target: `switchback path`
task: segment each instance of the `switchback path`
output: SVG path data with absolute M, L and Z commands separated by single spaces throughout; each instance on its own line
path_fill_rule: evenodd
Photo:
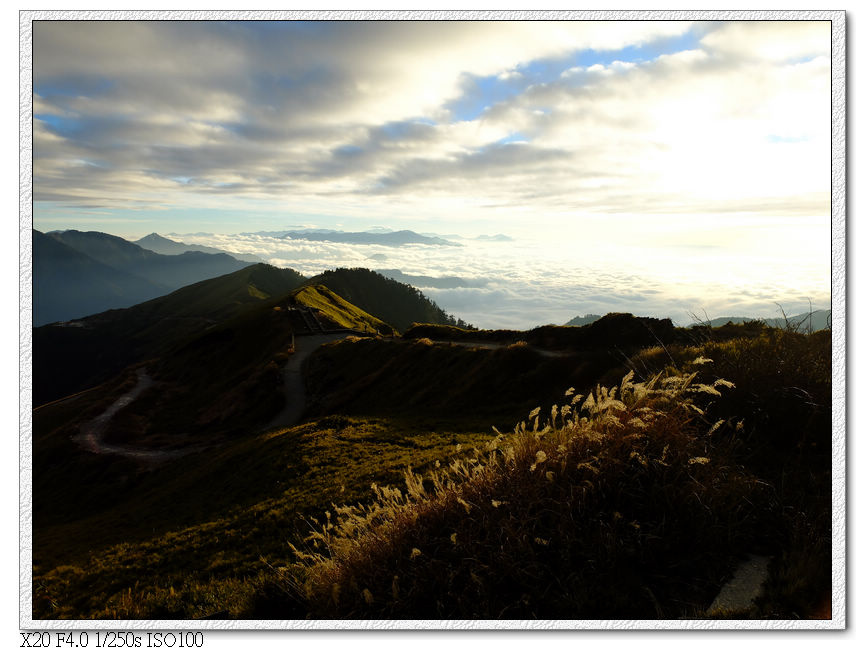
M 146 368 L 138 368 L 136 372 L 137 382 L 134 387 L 122 395 L 101 414 L 92 420 L 79 426 L 80 433 L 73 438 L 82 448 L 91 453 L 117 455 L 138 461 L 153 462 L 159 462 L 176 458 L 195 450 L 191 448 L 180 450 L 158 450 L 142 449 L 124 445 L 115 445 L 104 442 L 103 438 L 110 422 L 114 415 L 122 408 L 131 403 L 155 383 L 146 372 Z

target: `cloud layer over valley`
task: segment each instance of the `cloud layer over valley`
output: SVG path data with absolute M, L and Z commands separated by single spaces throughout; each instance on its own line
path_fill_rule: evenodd
M 828 241 L 824 244 L 825 256 L 789 258 L 783 241 L 775 248 L 765 245 L 758 230 L 733 253 L 721 247 L 712 248 L 673 243 L 649 266 L 638 258 L 639 248 L 636 242 L 625 248 L 597 243 L 580 247 L 580 242 L 524 240 L 508 242 L 474 241 L 458 247 L 407 244 L 399 247 L 285 239 L 257 234 L 230 235 L 188 234 L 171 236 L 187 243 L 204 244 L 239 253 L 253 254 L 277 266 L 294 268 L 308 277 L 339 266 L 379 269 L 387 275 L 416 286 L 448 312 L 482 328 L 528 328 L 549 323 L 561 324 L 579 314 L 625 311 L 641 315 L 670 317 L 680 324 L 691 323 L 691 314 L 711 317 L 742 315 L 756 317 L 780 317 L 777 300 L 788 314 L 807 311 L 809 298 L 815 307 L 829 305 L 829 283 L 813 280 L 828 263 Z M 678 271 L 662 264 L 664 256 L 675 256 L 679 264 Z M 820 237 L 818 227 L 810 235 Z M 399 270 L 406 278 L 388 271 Z M 807 229 L 793 236 L 808 235 Z M 760 254 L 752 249 L 760 245 Z

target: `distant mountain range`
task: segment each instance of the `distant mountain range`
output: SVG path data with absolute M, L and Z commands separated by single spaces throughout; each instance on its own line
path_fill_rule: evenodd
M 783 328 L 790 327 L 797 331 L 803 332 L 830 329 L 831 323 L 831 310 L 815 310 L 814 312 L 797 314 L 783 318 L 755 318 L 738 316 L 732 317 L 721 317 L 693 324 L 692 326 L 707 325 L 714 327 L 722 327 L 728 323 L 739 324 L 748 322 L 759 321 L 771 327 Z M 599 320 L 601 316 L 593 314 L 588 314 L 584 316 L 578 316 L 566 322 L 564 326 L 583 326 Z
M 459 240 L 477 241 L 486 242 L 510 242 L 514 241 L 514 238 L 503 234 L 487 235 L 489 234 L 482 234 L 471 237 L 455 234 L 447 234 L 442 236 L 450 240 L 454 239 Z
M 351 232 L 324 230 L 297 230 L 295 231 L 286 231 L 278 236 L 285 239 L 299 239 L 313 241 L 322 241 L 355 244 L 375 244 L 389 246 L 400 246 L 408 244 L 417 244 L 441 246 L 460 246 L 460 244 L 437 237 L 422 235 L 410 230 L 403 230 L 392 232 Z
M 164 255 L 178 255 L 188 252 L 199 252 L 211 254 L 227 254 L 239 260 L 254 263 L 262 263 L 264 260 L 252 254 L 239 254 L 208 246 L 193 244 L 187 244 L 164 237 L 156 233 L 152 233 L 142 238 L 131 242 L 143 248 Z
M 603 316 L 594 314 L 587 314 L 584 316 L 579 316 L 575 317 L 564 324 L 566 326 L 581 326 L 589 324 L 598 320 Z
M 224 253 L 213 254 L 191 251 L 169 255 L 158 254 L 119 237 L 100 232 L 56 231 L 46 234 L 33 230 L 33 265 L 34 325 L 73 319 L 111 309 L 127 307 L 164 294 L 189 284 L 235 271 L 249 265 Z
M 178 255 L 164 255 L 148 250 L 119 237 L 99 232 L 70 231 L 48 233 L 58 240 L 102 263 L 174 289 L 205 279 L 232 272 L 249 265 L 225 253 L 212 254 L 193 251 L 188 251 Z
M 170 288 L 162 283 L 157 283 L 103 263 L 73 248 L 56 238 L 33 230 L 33 319 L 35 327 L 52 322 L 75 319 L 105 310 L 127 307 L 170 292 Z
M 831 310 L 823 309 L 798 314 L 786 317 L 768 318 L 732 317 L 721 317 L 698 323 L 696 325 L 710 325 L 714 327 L 720 327 L 729 323 L 737 324 L 756 321 L 760 321 L 771 327 L 784 328 L 790 327 L 796 331 L 804 332 L 831 329 Z

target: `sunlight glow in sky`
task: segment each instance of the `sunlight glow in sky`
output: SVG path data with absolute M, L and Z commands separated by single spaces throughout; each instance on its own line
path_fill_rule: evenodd
M 830 22 L 578 22 L 153 22 L 53 21 L 33 25 L 34 228 L 42 230 L 77 228 L 136 238 L 151 232 L 226 234 L 290 228 L 298 224 L 355 231 L 377 226 L 467 236 L 504 233 L 524 242 L 573 242 L 573 256 L 624 256 L 646 276 L 669 278 L 682 271 L 673 250 L 712 250 L 715 275 L 721 265 L 762 283 L 783 281 L 783 261 L 811 269 L 807 285 L 828 302 L 830 275 L 828 240 L 830 224 Z M 709 270 L 696 263 L 687 274 L 696 282 L 710 281 Z M 758 258 L 771 248 L 774 268 Z

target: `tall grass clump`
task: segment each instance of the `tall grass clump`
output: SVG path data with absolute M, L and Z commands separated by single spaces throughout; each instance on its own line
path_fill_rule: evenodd
M 777 553 L 767 591 L 766 616 L 826 616 L 831 589 L 832 478 L 831 332 L 827 330 L 804 334 L 790 328 L 766 328 L 758 338 L 705 344 L 705 355 L 713 357 L 712 372 L 737 382 L 737 390 L 725 404 L 718 404 L 714 414 L 719 418 L 730 412 L 746 413 L 747 417 L 739 437 L 741 462 L 773 485 L 784 515 L 773 532 Z
M 676 345 L 643 350 L 630 358 L 631 367 L 645 373 L 672 367 L 699 368 L 701 380 L 709 383 L 722 376 L 736 384 L 736 390 L 711 405 L 706 413 L 714 420 L 741 417 L 739 429 L 729 443 L 735 447 L 735 461 L 773 486 L 779 506 L 778 516 L 756 550 L 774 557 L 759 615 L 766 617 L 823 617 L 827 614 L 831 587 L 832 447 L 831 404 L 831 331 L 802 332 L 802 323 L 793 323 L 784 328 L 768 327 L 758 322 L 719 328 L 707 328 L 699 345 Z M 728 335 L 738 329 L 740 336 Z
M 668 372 L 638 383 L 630 372 L 615 388 L 598 387 L 586 396 L 567 391 L 565 404 L 554 406 L 544 419 L 537 408 L 508 435 L 499 434 L 483 449 L 475 449 L 422 477 L 407 470 L 404 489 L 374 486 L 375 499 L 367 505 L 339 506 L 326 513 L 297 553 L 291 586 L 313 618 L 557 618 L 657 618 L 695 615 L 708 605 L 739 554 L 749 551 L 762 535 L 767 513 L 774 511 L 773 490 L 733 461 L 730 441 L 740 426 L 735 420 L 713 421 L 705 417 L 709 403 L 732 389 L 731 382 L 698 383 L 696 373 Z

